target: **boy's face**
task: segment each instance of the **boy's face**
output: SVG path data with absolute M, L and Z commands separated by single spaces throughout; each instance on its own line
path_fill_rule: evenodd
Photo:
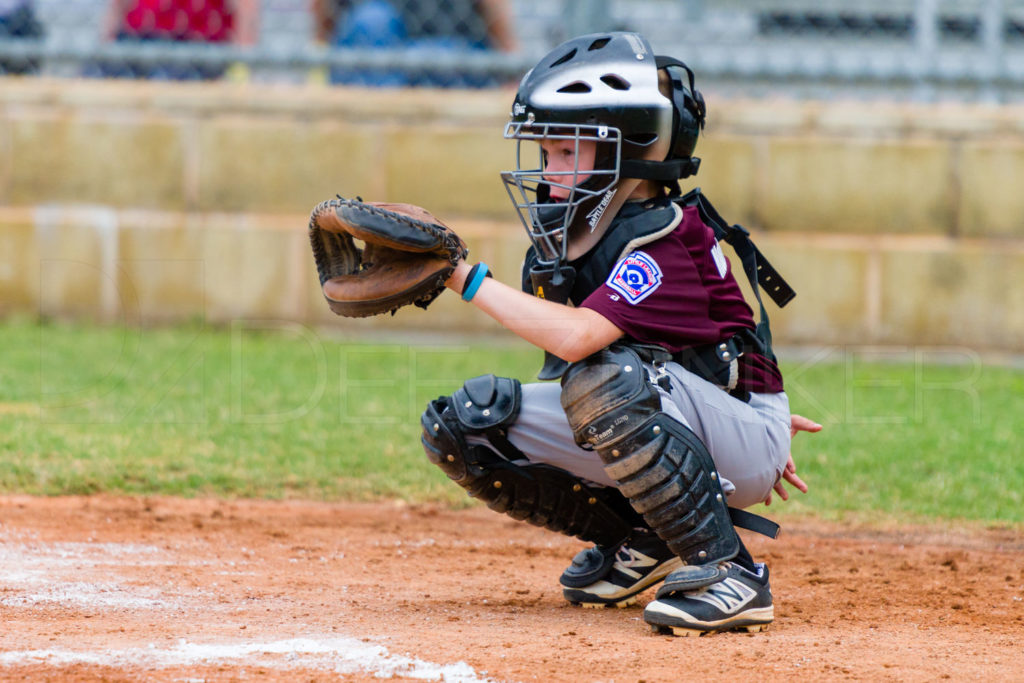
M 565 185 L 579 185 L 589 178 L 590 174 L 586 172 L 594 169 L 597 144 L 594 140 L 554 139 L 545 138 L 539 142 L 543 153 L 543 179 L 549 183 L 550 198 L 561 201 L 569 197 L 570 189 L 553 183 Z

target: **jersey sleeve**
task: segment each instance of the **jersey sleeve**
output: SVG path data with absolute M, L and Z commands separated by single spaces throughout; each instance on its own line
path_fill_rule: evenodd
M 746 328 L 754 329 L 753 313 L 747 303 L 713 231 L 702 222 L 696 209 L 687 207 L 677 228 L 670 233 L 629 253 L 616 264 L 603 283 L 580 304 L 604 316 L 635 341 L 660 345 L 672 351 L 703 344 L 714 343 L 727 338 Z
M 601 314 L 631 338 L 641 342 L 658 344 L 677 350 L 690 345 L 717 341 L 718 329 L 708 321 L 709 302 L 698 267 L 683 243 L 672 234 L 628 254 L 618 262 L 606 279 L 581 305 Z

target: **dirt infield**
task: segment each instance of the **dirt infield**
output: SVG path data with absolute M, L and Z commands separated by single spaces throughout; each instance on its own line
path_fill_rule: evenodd
M 744 679 L 957 680 L 1022 680 L 1024 674 L 1024 533 L 993 530 L 863 530 L 806 522 L 788 524 L 778 541 L 748 537 L 752 551 L 771 565 L 777 620 L 767 634 L 734 633 L 684 639 L 652 634 L 641 620 L 641 609 L 583 610 L 563 602 L 556 577 L 581 544 L 480 509 L 453 511 L 426 506 L 200 501 L 170 499 L 0 497 L 0 680 L 378 680 L 660 682 L 726 674 Z

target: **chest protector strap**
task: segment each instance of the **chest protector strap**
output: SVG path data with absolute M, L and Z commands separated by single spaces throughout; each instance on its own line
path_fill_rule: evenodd
M 738 224 L 730 225 L 724 220 L 698 188 L 674 201 L 683 206 L 696 206 L 702 221 L 714 230 L 716 238 L 731 245 L 740 259 L 749 282 L 759 305 L 759 321 L 756 327 L 755 333 L 761 347 L 758 351 L 763 355 L 774 360 L 772 349 L 772 339 L 768 316 L 760 292 L 761 287 L 778 307 L 783 308 L 796 296 L 795 292 L 763 255 L 750 238 L 750 232 Z

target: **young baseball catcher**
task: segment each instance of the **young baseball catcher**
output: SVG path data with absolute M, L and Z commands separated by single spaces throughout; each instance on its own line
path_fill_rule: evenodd
M 639 34 L 616 32 L 578 37 L 555 48 L 523 78 L 504 135 L 516 143 L 516 167 L 502 177 L 532 243 L 524 261 L 521 291 L 490 278 L 486 264 L 469 265 L 464 243 L 422 208 L 337 199 L 318 206 L 309 225 L 324 293 L 333 310 L 344 315 L 369 315 L 413 302 L 424 307 L 446 287 L 546 353 L 539 379 L 556 380 L 523 385 L 515 379 L 487 375 L 470 379 L 455 393 L 430 402 L 421 420 L 427 458 L 494 511 L 595 544 L 577 555 L 559 578 L 567 601 L 586 606 L 627 606 L 646 588 L 663 582 L 642 616 L 656 630 L 687 636 L 734 629 L 763 630 L 774 619 L 768 567 L 753 560 L 734 528 L 740 526 L 774 536 L 778 526 L 741 509 L 770 499 L 773 490 L 786 499 L 783 479 L 805 492 L 788 451 L 796 429 L 816 431 L 818 425 L 790 413 L 759 290 L 783 306 L 795 294 L 752 244 L 745 229 L 725 222 L 698 189 L 682 195 L 678 181 L 696 174 L 700 160 L 692 155 L 705 120 L 705 104 L 690 69 L 679 60 L 655 55 Z M 732 245 L 757 298 L 759 319 L 746 302 L 719 240 Z

